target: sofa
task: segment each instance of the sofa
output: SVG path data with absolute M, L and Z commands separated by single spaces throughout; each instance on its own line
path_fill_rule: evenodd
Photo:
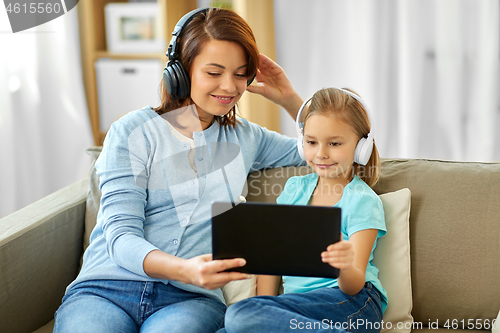
M 443 332 L 449 329 L 464 330 L 468 332 L 498 332 L 500 303 L 500 163 L 451 162 L 447 161 L 407 159 L 382 159 L 381 179 L 374 189 L 383 201 L 388 232 L 380 241 L 374 256 L 376 263 L 380 269 L 380 277 L 389 295 L 389 305 L 384 315 L 383 332 Z M 77 276 L 83 251 L 86 246 L 99 204 L 98 180 L 93 168 L 88 177 L 66 187 L 0 220 L 0 332 L 52 332 L 54 313 L 60 304 L 66 287 Z M 274 202 L 289 177 L 310 172 L 306 166 L 255 171 L 248 177 L 246 197 L 248 201 Z M 255 293 L 255 278 L 241 282 L 227 284 L 224 293 L 229 305 Z M 88 150 L 95 158 L 99 155 L 100 147 L 93 147 Z

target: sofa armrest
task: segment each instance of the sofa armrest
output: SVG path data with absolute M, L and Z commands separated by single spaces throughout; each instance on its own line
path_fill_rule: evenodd
M 0 332 L 26 332 L 33 331 L 51 320 L 61 301 L 67 285 L 76 277 L 83 246 L 84 219 L 88 185 L 88 179 L 83 179 L 64 188 L 12 214 L 0 219 Z

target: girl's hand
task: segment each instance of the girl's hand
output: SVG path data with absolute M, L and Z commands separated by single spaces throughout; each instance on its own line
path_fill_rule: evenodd
M 188 278 L 187 284 L 188 283 L 207 289 L 217 289 L 234 280 L 241 280 L 249 278 L 251 275 L 238 272 L 223 272 L 226 270 L 232 268 L 241 267 L 245 265 L 246 261 L 240 258 L 235 259 L 217 260 L 212 260 L 212 254 L 205 254 L 186 260 L 186 261 L 182 274 Z
M 257 72 L 255 80 L 258 85 L 251 85 L 247 87 L 247 91 L 261 95 L 286 109 L 289 113 L 293 112 L 296 114 L 302 103 L 302 99 L 298 96 L 283 69 L 275 62 L 263 54 L 259 54 L 260 62 L 260 66 Z
M 353 246 L 351 242 L 342 240 L 338 242 L 327 247 L 326 251 L 322 252 L 322 261 L 331 265 L 332 266 L 341 270 L 346 270 L 352 268 L 354 263 L 354 250 Z

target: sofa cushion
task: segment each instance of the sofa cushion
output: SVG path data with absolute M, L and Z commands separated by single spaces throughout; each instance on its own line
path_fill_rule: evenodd
M 394 191 L 401 188 L 410 188 L 412 196 L 412 205 L 410 219 L 410 234 L 412 267 L 413 315 L 415 321 L 425 324 L 438 321 L 440 327 L 449 319 L 464 320 L 492 321 L 500 308 L 500 259 L 500 227 L 499 223 L 500 209 L 500 163 L 451 162 L 424 160 L 383 160 L 381 178 L 374 190 L 379 194 Z
M 50 322 L 43 326 L 39 328 L 35 331 L 31 333 L 52 333 L 54 328 L 55 323 L 55 319 L 54 319 L 50 321 Z

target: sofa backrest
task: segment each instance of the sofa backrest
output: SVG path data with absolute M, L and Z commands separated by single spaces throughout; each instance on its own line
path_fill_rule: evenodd
M 411 194 L 410 232 L 412 274 L 413 302 L 413 315 L 415 322 L 421 323 L 425 326 L 438 321 L 440 327 L 445 325 L 447 320 L 450 327 L 454 318 L 458 323 L 463 319 L 466 327 L 469 319 L 483 323 L 492 321 L 496 317 L 500 307 L 500 163 L 449 162 L 426 160 L 390 160 L 386 159 L 382 161 L 381 177 L 374 189 L 379 194 L 391 192 L 404 188 L 410 188 Z M 248 177 L 248 200 L 273 203 L 289 177 L 310 172 L 306 167 L 300 168 L 283 168 L 257 171 Z
M 441 326 L 449 318 L 465 321 L 480 319 L 483 324 L 487 318 L 490 322 L 497 316 L 500 306 L 500 163 L 451 162 L 424 160 L 385 160 L 382 165 L 382 177 L 375 189 L 377 193 L 385 193 L 403 187 L 410 188 L 412 195 L 412 206 L 410 216 L 410 232 L 414 310 L 413 315 L 416 321 L 425 323 L 439 321 Z

